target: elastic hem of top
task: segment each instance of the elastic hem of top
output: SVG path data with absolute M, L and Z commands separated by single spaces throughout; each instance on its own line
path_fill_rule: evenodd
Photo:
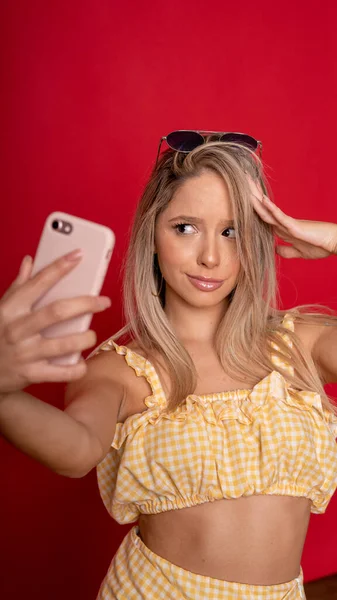
M 288 483 L 281 484 L 278 482 L 262 490 L 256 489 L 247 490 L 238 496 L 225 497 L 219 490 L 209 490 L 208 493 L 202 494 L 195 493 L 189 496 L 184 496 L 176 497 L 172 500 L 165 497 L 159 499 L 146 501 L 137 503 L 137 509 L 140 514 L 156 514 L 169 511 L 192 507 L 198 505 L 208 502 L 212 502 L 224 499 L 234 499 L 242 497 L 261 496 L 274 496 L 303 497 L 311 502 L 311 512 L 321 513 L 325 508 L 325 504 L 318 498 L 317 494 L 312 493 L 310 498 L 306 487 Z
M 222 495 L 209 493 L 203 495 L 195 494 L 186 498 L 175 498 L 175 500 L 169 500 L 166 498 L 161 499 L 159 505 L 157 500 L 150 500 L 142 503 L 134 504 L 136 503 L 125 504 L 121 502 L 114 501 L 113 504 L 106 505 L 109 514 L 120 524 L 130 524 L 136 522 L 142 514 L 146 515 L 162 513 L 200 505 L 209 502 L 219 501 L 226 498 Z M 284 496 L 297 498 L 302 497 L 310 501 L 310 512 L 316 514 L 324 514 L 326 507 L 327 501 L 323 504 L 316 501 L 316 506 L 314 503 L 315 499 L 312 497 L 308 497 L 307 492 L 303 489 L 292 489 L 288 487 L 287 489 L 274 489 L 270 488 L 265 491 L 245 494 L 237 497 L 266 496 Z

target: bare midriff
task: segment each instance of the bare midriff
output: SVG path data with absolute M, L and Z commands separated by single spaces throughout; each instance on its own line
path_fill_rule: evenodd
M 225 499 L 204 503 L 196 506 L 149 515 L 141 515 L 138 522 L 140 537 L 144 543 L 151 551 L 174 564 L 188 571 L 217 579 L 257 585 L 271 585 L 287 582 L 298 576 L 300 572 L 301 558 L 310 517 L 311 502 L 308 498 L 276 495 L 256 495 L 234 499 Z

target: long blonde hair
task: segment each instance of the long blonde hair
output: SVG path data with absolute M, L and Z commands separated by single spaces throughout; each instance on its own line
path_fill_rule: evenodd
M 272 226 L 264 222 L 253 209 L 246 173 L 259 182 L 264 192 L 272 196 L 260 158 L 248 148 L 234 143 L 209 141 L 186 155 L 169 149 L 164 153 L 152 173 L 137 208 L 131 230 L 130 242 L 124 263 L 124 316 L 126 325 L 109 339 L 118 341 L 123 335 L 136 342 L 143 354 L 156 364 L 155 353 L 161 356 L 171 384 L 167 410 L 174 410 L 196 388 L 197 374 L 192 358 L 176 336 L 165 313 L 165 286 L 154 250 L 154 239 L 156 220 L 165 209 L 178 188 L 189 178 L 195 177 L 205 170 L 210 170 L 220 175 L 226 185 L 232 205 L 238 255 L 241 265 L 236 287 L 228 297 L 229 303 L 228 308 L 218 328 L 215 340 L 215 349 L 225 373 L 230 376 L 250 382 L 256 382 L 256 366 L 268 372 L 276 369 L 270 354 L 270 343 L 276 344 L 280 351 L 274 350 L 273 354 L 294 366 L 294 374 L 278 368 L 295 391 L 306 389 L 321 395 L 323 403 L 328 410 L 337 414 L 337 408 L 323 389 L 324 384 L 310 355 L 303 347 L 296 333 L 284 328 L 281 323 L 286 313 L 294 316 L 297 322 L 337 325 L 337 318 L 331 308 L 317 304 L 301 305 L 286 311 L 277 308 L 279 299 L 275 260 L 274 237 Z M 280 334 L 286 332 L 293 347 L 284 341 Z M 152 294 L 161 287 L 158 297 Z

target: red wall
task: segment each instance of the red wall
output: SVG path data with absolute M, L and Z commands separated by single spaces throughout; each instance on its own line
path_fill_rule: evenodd
M 241 1 L 228 4 L 222 0 L 204 3 L 188 0 L 116 3 L 109 0 L 36 1 L 3 0 L 0 7 L 1 89 L 0 127 L 2 144 L 1 175 L 1 292 L 12 282 L 24 253 L 34 254 L 42 225 L 49 211 L 62 210 L 109 225 L 116 231 L 116 247 L 103 291 L 115 299 L 112 309 L 93 318 L 100 341 L 106 338 L 121 326 L 119 267 L 126 247 L 127 231 L 136 203 L 154 161 L 159 138 L 176 128 L 197 128 L 245 131 L 263 140 L 264 154 L 276 200 L 282 209 L 295 217 L 336 222 L 337 214 L 335 183 L 337 126 L 336 113 L 336 44 L 337 4 L 328 1 L 321 12 L 317 3 L 287 0 L 281 3 Z M 82 480 L 66 479 L 53 474 L 3 441 L 1 445 L 1 560 L 0 595 L 7 600 L 72 599 L 93 600 L 115 550 L 129 528 L 118 527 L 107 515 L 97 491 L 95 471 Z M 336 257 L 318 261 L 280 260 L 281 295 L 284 307 L 307 302 L 321 302 L 337 308 Z M 306 581 L 337 571 L 336 531 L 337 499 L 335 495 L 324 516 L 312 516 L 302 563 Z M 61 408 L 63 384 L 34 386 L 29 391 Z M 329 390 L 336 395 L 336 386 Z

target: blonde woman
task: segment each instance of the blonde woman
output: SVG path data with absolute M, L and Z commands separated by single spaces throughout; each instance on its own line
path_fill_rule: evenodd
M 125 327 L 95 349 L 87 359 L 67 368 L 48 364 L 48 358 L 92 347 L 97 342 L 93 331 L 66 339 L 46 340 L 39 334 L 46 326 L 89 311 L 95 313 L 107 307 L 99 299 L 83 297 L 57 303 L 33 313 L 31 308 L 38 297 L 78 264 L 62 258 L 31 278 L 31 259 L 24 260 L 18 276 L 0 302 L 0 421 L 2 434 L 17 447 L 57 473 L 70 477 L 83 477 L 96 466 L 103 503 L 117 523 L 135 523 L 116 552 L 98 594 L 98 600 L 181 599 L 241 599 L 292 600 L 305 598 L 301 556 L 311 513 L 324 513 L 337 485 L 337 411 L 323 387 L 326 382 L 337 382 L 337 318 L 331 309 L 319 305 L 301 306 L 285 311 L 278 309 L 274 251 L 286 258 L 321 259 L 337 252 L 337 224 L 296 219 L 286 214 L 270 200 L 262 161 L 258 154 L 261 143 L 245 134 L 180 131 L 165 137 L 169 147 L 158 160 L 136 211 L 126 260 L 124 286 Z M 22 391 L 29 384 L 44 381 L 68 381 L 64 412 Z M 275 234 L 291 245 L 275 245 Z

